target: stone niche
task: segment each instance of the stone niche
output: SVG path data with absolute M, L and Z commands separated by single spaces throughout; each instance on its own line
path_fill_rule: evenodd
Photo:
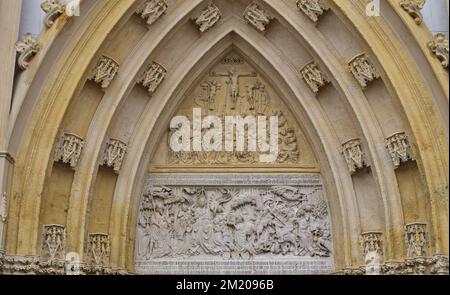
M 137 227 L 135 249 L 135 272 L 142 274 L 324 274 L 332 272 L 333 266 L 330 220 L 320 175 L 315 174 L 222 174 L 176 173 L 178 174 L 148 174 L 139 209 Z

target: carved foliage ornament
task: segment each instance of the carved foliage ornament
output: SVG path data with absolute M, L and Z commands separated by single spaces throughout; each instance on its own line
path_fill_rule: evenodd
M 424 6 L 426 2 L 426 0 L 402 0 L 399 4 L 414 20 L 417 25 L 420 25 L 423 21 L 423 17 L 421 11 L 421 10 Z
M 427 44 L 430 49 L 436 56 L 441 62 L 441 63 L 444 68 L 448 68 L 449 64 L 449 41 L 445 34 L 443 33 L 437 33 L 434 37 L 434 39 Z
M 74 134 L 68 133 L 64 133 L 61 137 L 56 147 L 54 159 L 56 162 L 60 161 L 65 164 L 69 164 L 72 168 L 76 167 L 81 156 L 82 151 L 84 146 L 84 140 L 80 137 Z
M 127 151 L 127 145 L 123 142 L 119 140 L 114 139 L 110 139 L 108 143 L 104 152 L 102 160 L 102 164 L 112 168 L 117 174 L 120 171 L 125 155 Z
M 426 224 L 420 223 L 414 223 L 406 225 L 405 240 L 407 248 L 407 257 L 409 258 L 422 257 L 426 256 L 427 252 L 428 242 L 428 238 L 426 228 Z
M 211 28 L 221 19 L 222 15 L 218 7 L 213 4 L 211 4 L 204 9 L 203 9 L 198 17 L 194 19 L 196 24 L 199 28 L 200 32 L 205 32 Z
M 48 261 L 61 260 L 65 259 L 66 230 L 64 226 L 55 224 L 49 225 L 44 225 L 42 245 L 42 249 L 41 258 Z
M 18 59 L 18 63 L 19 67 L 23 70 L 25 70 L 29 67 L 29 63 L 34 56 L 38 53 L 40 49 L 40 45 L 38 41 L 30 34 L 32 33 L 25 33 L 23 41 L 18 41 L 15 46 L 16 47 L 16 51 L 20 54 Z
M 88 251 L 87 255 L 88 263 L 94 265 L 108 265 L 110 256 L 110 242 L 109 235 L 104 233 L 91 233 L 88 237 Z
M 360 54 L 355 57 L 349 61 L 348 66 L 349 64 L 349 69 L 355 78 L 363 89 L 367 87 L 369 83 L 381 77 L 380 76 L 375 68 L 369 60 L 366 54 Z
M 342 145 L 342 152 L 347 163 L 350 173 L 353 174 L 359 169 L 361 169 L 365 167 L 365 166 L 369 166 L 365 158 L 365 155 L 362 150 L 361 145 L 361 140 L 359 139 L 353 139 L 348 141 Z
M 407 135 L 403 132 L 399 132 L 401 133 L 396 133 L 386 139 L 386 147 L 388 150 L 395 168 L 398 168 L 402 162 L 406 162 L 412 159 L 411 147 Z
M 141 78 L 139 82 L 140 83 L 145 87 L 148 89 L 149 94 L 153 94 L 165 78 L 167 73 L 167 71 L 163 66 L 156 62 L 153 62 L 152 64 L 147 71 L 145 71 Z
M 325 76 L 316 63 L 312 62 L 303 67 L 300 71 L 301 74 L 305 82 L 314 93 L 317 94 L 321 88 L 325 86 L 330 82 Z
M 307 16 L 314 22 L 316 23 L 319 21 L 319 17 L 324 14 L 325 11 L 329 9 L 329 8 L 324 6 L 321 2 L 320 0 L 297 0 L 297 5 L 298 9 L 304 13 Z
M 167 11 L 168 7 L 167 3 L 163 0 L 147 0 L 144 5 L 135 12 L 140 15 L 142 19 L 146 20 L 146 21 L 148 25 L 152 25 L 154 23 Z
M 55 20 L 65 12 L 65 5 L 61 3 L 61 0 L 45 0 L 45 1 L 41 3 L 40 7 L 46 14 L 44 21 L 44 22 L 47 27 L 51 27 L 53 25 Z
M 268 26 L 273 18 L 273 17 L 269 16 L 257 3 L 252 3 L 245 9 L 244 14 L 243 16 L 246 21 L 252 25 L 257 29 L 260 31 L 265 31 L 267 26 Z
M 93 71 L 89 79 L 100 85 L 103 89 L 107 88 L 115 77 L 118 72 L 119 68 L 119 64 L 115 60 L 111 58 L 106 56 L 102 56 L 99 61 L 97 65 Z

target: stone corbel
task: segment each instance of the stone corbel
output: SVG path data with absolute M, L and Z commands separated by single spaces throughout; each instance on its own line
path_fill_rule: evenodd
M 46 1 L 42 2 L 40 6 L 42 10 L 46 13 L 46 15 L 44 19 L 44 24 L 49 28 L 54 24 L 55 20 L 63 14 L 65 13 L 66 7 L 65 5 L 61 3 L 61 0 L 44 0 Z
M 414 20 L 417 25 L 418 25 L 422 24 L 423 20 L 423 16 L 421 12 L 421 10 L 424 6 L 426 2 L 426 0 L 402 0 L 399 4 Z
M 15 46 L 16 47 L 16 51 L 20 54 L 18 60 L 18 64 L 20 68 L 20 69 L 25 70 L 29 67 L 29 64 L 35 55 L 39 52 L 40 48 L 40 44 L 39 43 L 31 34 L 32 33 L 26 33 L 23 40 L 22 41 L 18 41 Z

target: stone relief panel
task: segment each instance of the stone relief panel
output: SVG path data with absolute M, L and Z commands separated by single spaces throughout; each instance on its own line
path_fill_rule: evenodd
M 329 8 L 325 6 L 322 0 L 297 0 L 296 4 L 297 4 L 298 9 L 303 12 L 306 16 L 316 23 L 319 21 L 320 16 L 322 16 Z
M 342 145 L 342 153 L 347 163 L 348 168 L 350 173 L 353 174 L 359 170 L 369 166 L 365 155 L 362 149 L 361 144 L 361 139 L 353 139 L 348 141 Z
M 63 261 L 65 258 L 65 256 L 66 230 L 64 226 L 55 224 L 49 225 L 44 225 L 43 231 L 41 259 L 45 261 L 50 261 L 61 260 Z
M 350 71 L 363 89 L 365 89 L 369 84 L 375 80 L 381 78 L 377 70 L 369 60 L 367 54 L 361 54 L 356 56 L 348 62 Z
M 140 84 L 146 88 L 147 88 L 149 95 L 153 95 L 156 91 L 165 78 L 167 73 L 167 70 L 160 64 L 156 62 L 152 62 L 152 63 L 149 67 L 143 74 L 140 80 L 139 81 Z
M 123 161 L 127 152 L 127 145 L 123 142 L 119 140 L 115 139 L 110 139 L 107 143 L 106 148 L 103 154 L 102 160 L 102 164 L 113 169 L 115 173 L 119 173 L 122 166 Z
M 305 82 L 308 86 L 315 94 L 319 93 L 319 90 L 324 87 L 330 82 L 325 75 L 320 69 L 318 65 L 314 62 L 309 62 L 311 63 L 306 64 L 300 71 L 302 77 Z
M 263 9 L 256 3 L 252 3 L 245 9 L 243 17 L 246 21 L 258 30 L 262 32 L 264 32 L 270 23 L 273 18 Z
M 407 162 L 413 159 L 412 154 L 411 146 L 408 139 L 407 135 L 403 132 L 399 132 L 391 136 L 386 139 L 386 147 L 390 155 L 395 168 L 398 168 L 402 163 Z
M 316 161 L 303 133 L 290 111 L 284 104 L 271 85 L 243 58 L 235 52 L 231 52 L 223 58 L 205 74 L 186 96 L 173 116 L 186 116 L 190 121 L 191 131 L 194 127 L 194 120 L 193 109 L 201 109 L 202 118 L 209 116 L 216 116 L 221 119 L 223 130 L 222 135 L 223 139 L 230 135 L 226 132 L 225 123 L 226 118 L 231 116 L 243 118 L 264 116 L 268 119 L 272 116 L 278 118 L 278 154 L 274 162 L 269 166 L 292 167 L 306 167 L 311 168 L 316 166 Z M 231 150 L 223 148 L 219 150 L 199 151 L 192 148 L 188 151 L 173 151 L 170 147 L 170 142 L 172 135 L 178 133 L 183 126 L 178 125 L 168 129 L 157 152 L 152 161 L 151 167 L 212 166 L 231 166 L 266 167 L 270 165 L 259 162 L 259 156 L 263 153 L 258 147 L 254 152 L 247 149 L 238 151 L 237 136 L 231 135 L 235 141 Z M 248 147 L 248 138 L 257 138 L 258 129 L 246 126 L 245 135 L 245 143 Z M 201 129 L 202 139 L 214 126 Z M 267 142 L 270 137 L 269 132 L 266 137 Z
M 189 185 L 188 181 L 183 185 L 157 185 L 149 179 L 141 201 L 138 220 L 135 251 L 137 267 L 140 271 L 152 273 L 154 269 L 145 268 L 150 264 L 157 262 L 164 266 L 164 261 L 191 261 L 194 273 L 197 261 L 218 261 L 217 267 L 224 267 L 233 261 L 240 265 L 250 261 L 306 261 L 331 261 L 332 246 L 329 216 L 321 185 L 258 185 L 252 185 L 249 181 L 246 186 L 228 185 L 212 185 L 215 180 L 210 181 L 207 175 L 203 175 L 203 186 Z M 289 177 L 285 175 L 278 175 L 274 178 Z M 239 273 L 239 266 L 234 270 Z
M 201 33 L 205 32 L 211 28 L 221 19 L 222 15 L 218 7 L 213 4 L 211 4 L 201 11 L 198 17 L 194 18 L 195 23 L 198 27 Z
M 426 224 L 422 223 L 413 223 L 406 225 L 405 236 L 405 243 L 407 246 L 407 258 L 425 257 L 427 255 L 428 241 L 428 237 L 426 228 Z
M 92 233 L 88 235 L 87 258 L 88 263 L 92 265 L 101 265 L 105 266 L 109 264 L 110 252 L 110 242 L 109 235 L 104 233 Z
M 81 157 L 81 155 L 84 145 L 84 140 L 80 137 L 74 134 L 68 133 L 64 133 L 57 144 L 55 151 L 54 160 L 56 162 L 61 162 L 70 165 L 71 168 L 76 168 Z
M 108 87 L 117 74 L 119 70 L 119 65 L 112 57 L 102 56 L 94 69 L 89 77 L 89 79 L 100 85 L 104 89 L 108 88 Z
M 165 14 L 168 8 L 168 7 L 167 3 L 163 0 L 149 0 L 145 2 L 143 6 L 139 8 L 136 12 L 143 19 L 144 19 L 149 26 L 156 22 L 161 16 Z

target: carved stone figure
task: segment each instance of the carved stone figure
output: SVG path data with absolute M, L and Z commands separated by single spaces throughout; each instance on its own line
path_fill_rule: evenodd
M 381 273 L 381 259 L 380 254 L 376 251 L 368 251 L 366 255 L 365 256 L 365 265 L 366 275 L 380 275 Z
M 222 15 L 218 7 L 213 4 L 209 4 L 205 9 L 203 9 L 198 17 L 194 19 L 196 24 L 199 28 L 200 32 L 204 33 L 205 32 L 211 28 L 219 21 L 222 16 Z
M 361 147 L 361 143 L 360 139 L 353 139 L 348 141 L 342 145 L 342 152 L 347 163 L 350 173 L 353 174 L 359 169 L 361 169 L 368 165 Z
M 153 62 L 152 64 L 147 71 L 145 71 L 140 81 L 138 82 L 140 83 L 145 87 L 146 87 L 150 95 L 154 94 L 159 86 L 165 78 L 167 73 L 167 71 L 163 66 L 156 62 Z
M 246 8 L 243 16 L 245 20 L 255 27 L 257 29 L 260 31 L 265 31 L 267 26 L 268 26 L 273 18 L 266 13 L 257 3 L 252 3 Z
M 96 265 L 101 265 L 105 266 L 109 264 L 110 250 L 110 242 L 109 235 L 104 233 L 93 233 L 88 235 L 88 242 L 87 259 L 89 264 Z
M 108 88 L 108 87 L 117 74 L 119 70 L 119 65 L 112 57 L 102 56 L 99 61 L 97 65 L 94 69 L 89 78 L 89 80 L 93 80 L 94 82 L 98 84 L 104 89 Z
M 434 37 L 434 39 L 427 44 L 430 49 L 436 56 L 441 62 L 441 63 L 444 68 L 448 68 L 449 64 L 449 41 L 445 34 L 443 33 L 437 33 Z
M 108 167 L 112 167 L 115 172 L 118 174 L 120 170 L 125 156 L 127 151 L 127 145 L 123 142 L 119 140 L 115 139 L 110 139 L 107 144 L 106 148 L 104 152 L 102 160 L 102 164 L 106 165 Z
M 320 89 L 330 82 L 319 68 L 315 62 L 311 62 L 304 66 L 300 71 L 301 75 L 302 75 L 303 79 L 312 91 L 316 94 L 318 93 Z
M 361 54 L 354 57 L 349 63 L 349 69 L 363 89 L 367 87 L 369 83 L 381 77 L 380 76 L 374 66 L 370 62 L 365 54 Z
M 66 230 L 64 226 L 55 224 L 49 225 L 44 225 L 43 232 L 42 247 L 41 258 L 46 261 L 63 260 L 65 259 L 65 250 L 66 234 Z
M 297 5 L 298 9 L 304 13 L 307 16 L 315 23 L 319 21 L 319 17 L 324 14 L 324 12 L 329 9 L 323 5 L 320 0 L 297 0 Z
M 405 236 L 405 242 L 407 246 L 407 257 L 410 258 L 421 257 L 425 257 L 427 253 L 428 241 L 427 233 L 426 228 L 426 224 L 420 223 L 414 223 L 406 225 Z
M 237 103 L 240 96 L 240 90 L 239 79 L 242 77 L 256 77 L 256 73 L 254 72 L 240 73 L 236 70 L 235 66 L 228 71 L 223 73 L 219 73 L 213 72 L 211 74 L 212 77 L 227 77 L 228 79 L 227 83 L 228 85 L 229 93 L 231 100 L 231 109 L 235 109 Z
M 376 253 L 381 257 L 383 254 L 382 237 L 382 233 L 378 232 L 366 232 L 361 234 L 360 242 L 360 246 L 363 258 L 365 259 L 370 252 L 374 252 Z
M 46 14 L 44 21 L 44 22 L 47 27 L 51 27 L 53 25 L 55 20 L 65 12 L 65 5 L 61 3 L 61 0 L 45 0 L 45 1 L 41 3 L 40 7 Z
M 250 84 L 246 86 L 246 99 L 249 106 L 249 111 L 256 111 L 257 114 L 264 114 L 268 108 L 270 103 L 270 99 L 265 89 L 265 85 L 263 85 L 260 81 L 256 81 L 254 84 Z
M 64 133 L 61 137 L 56 147 L 55 152 L 54 161 L 60 161 L 65 164 L 69 164 L 73 169 L 77 166 L 84 146 L 84 142 L 82 138 L 74 134 L 68 133 Z
M 20 68 L 20 69 L 25 70 L 29 67 L 29 64 L 33 57 L 38 53 L 40 49 L 40 45 L 38 41 L 30 34 L 32 33 L 26 33 L 24 36 L 23 41 L 18 41 L 15 46 L 16 47 L 16 51 L 20 54 L 18 60 L 18 64 Z
M 201 85 L 204 91 L 204 94 L 202 98 L 200 98 L 200 101 L 203 107 L 212 111 L 216 109 L 216 96 L 218 91 L 220 90 L 222 86 L 218 82 L 214 81 L 207 81 Z
M 407 135 L 403 132 L 399 132 L 391 136 L 386 139 L 386 147 L 388 150 L 395 168 L 399 167 L 401 163 L 406 162 L 412 159 L 411 147 L 409 143 Z
M 142 19 L 146 20 L 146 21 L 149 26 L 156 22 L 163 14 L 167 11 L 168 7 L 167 3 L 163 0 L 147 0 L 144 5 L 135 12 L 140 15 Z
M 248 260 L 255 256 L 285 256 L 330 257 L 332 248 L 328 214 L 326 204 L 322 196 L 314 191 L 307 194 L 297 187 L 283 186 L 241 188 L 201 187 L 175 187 L 151 186 L 146 188 L 141 203 L 138 219 L 136 257 L 137 261 L 168 258 L 198 259 L 204 257 L 220 259 Z
M 426 2 L 426 0 L 401 0 L 399 4 L 404 10 L 408 12 L 408 13 L 414 20 L 417 25 L 420 25 L 423 21 L 423 17 L 421 11 L 424 6 Z

